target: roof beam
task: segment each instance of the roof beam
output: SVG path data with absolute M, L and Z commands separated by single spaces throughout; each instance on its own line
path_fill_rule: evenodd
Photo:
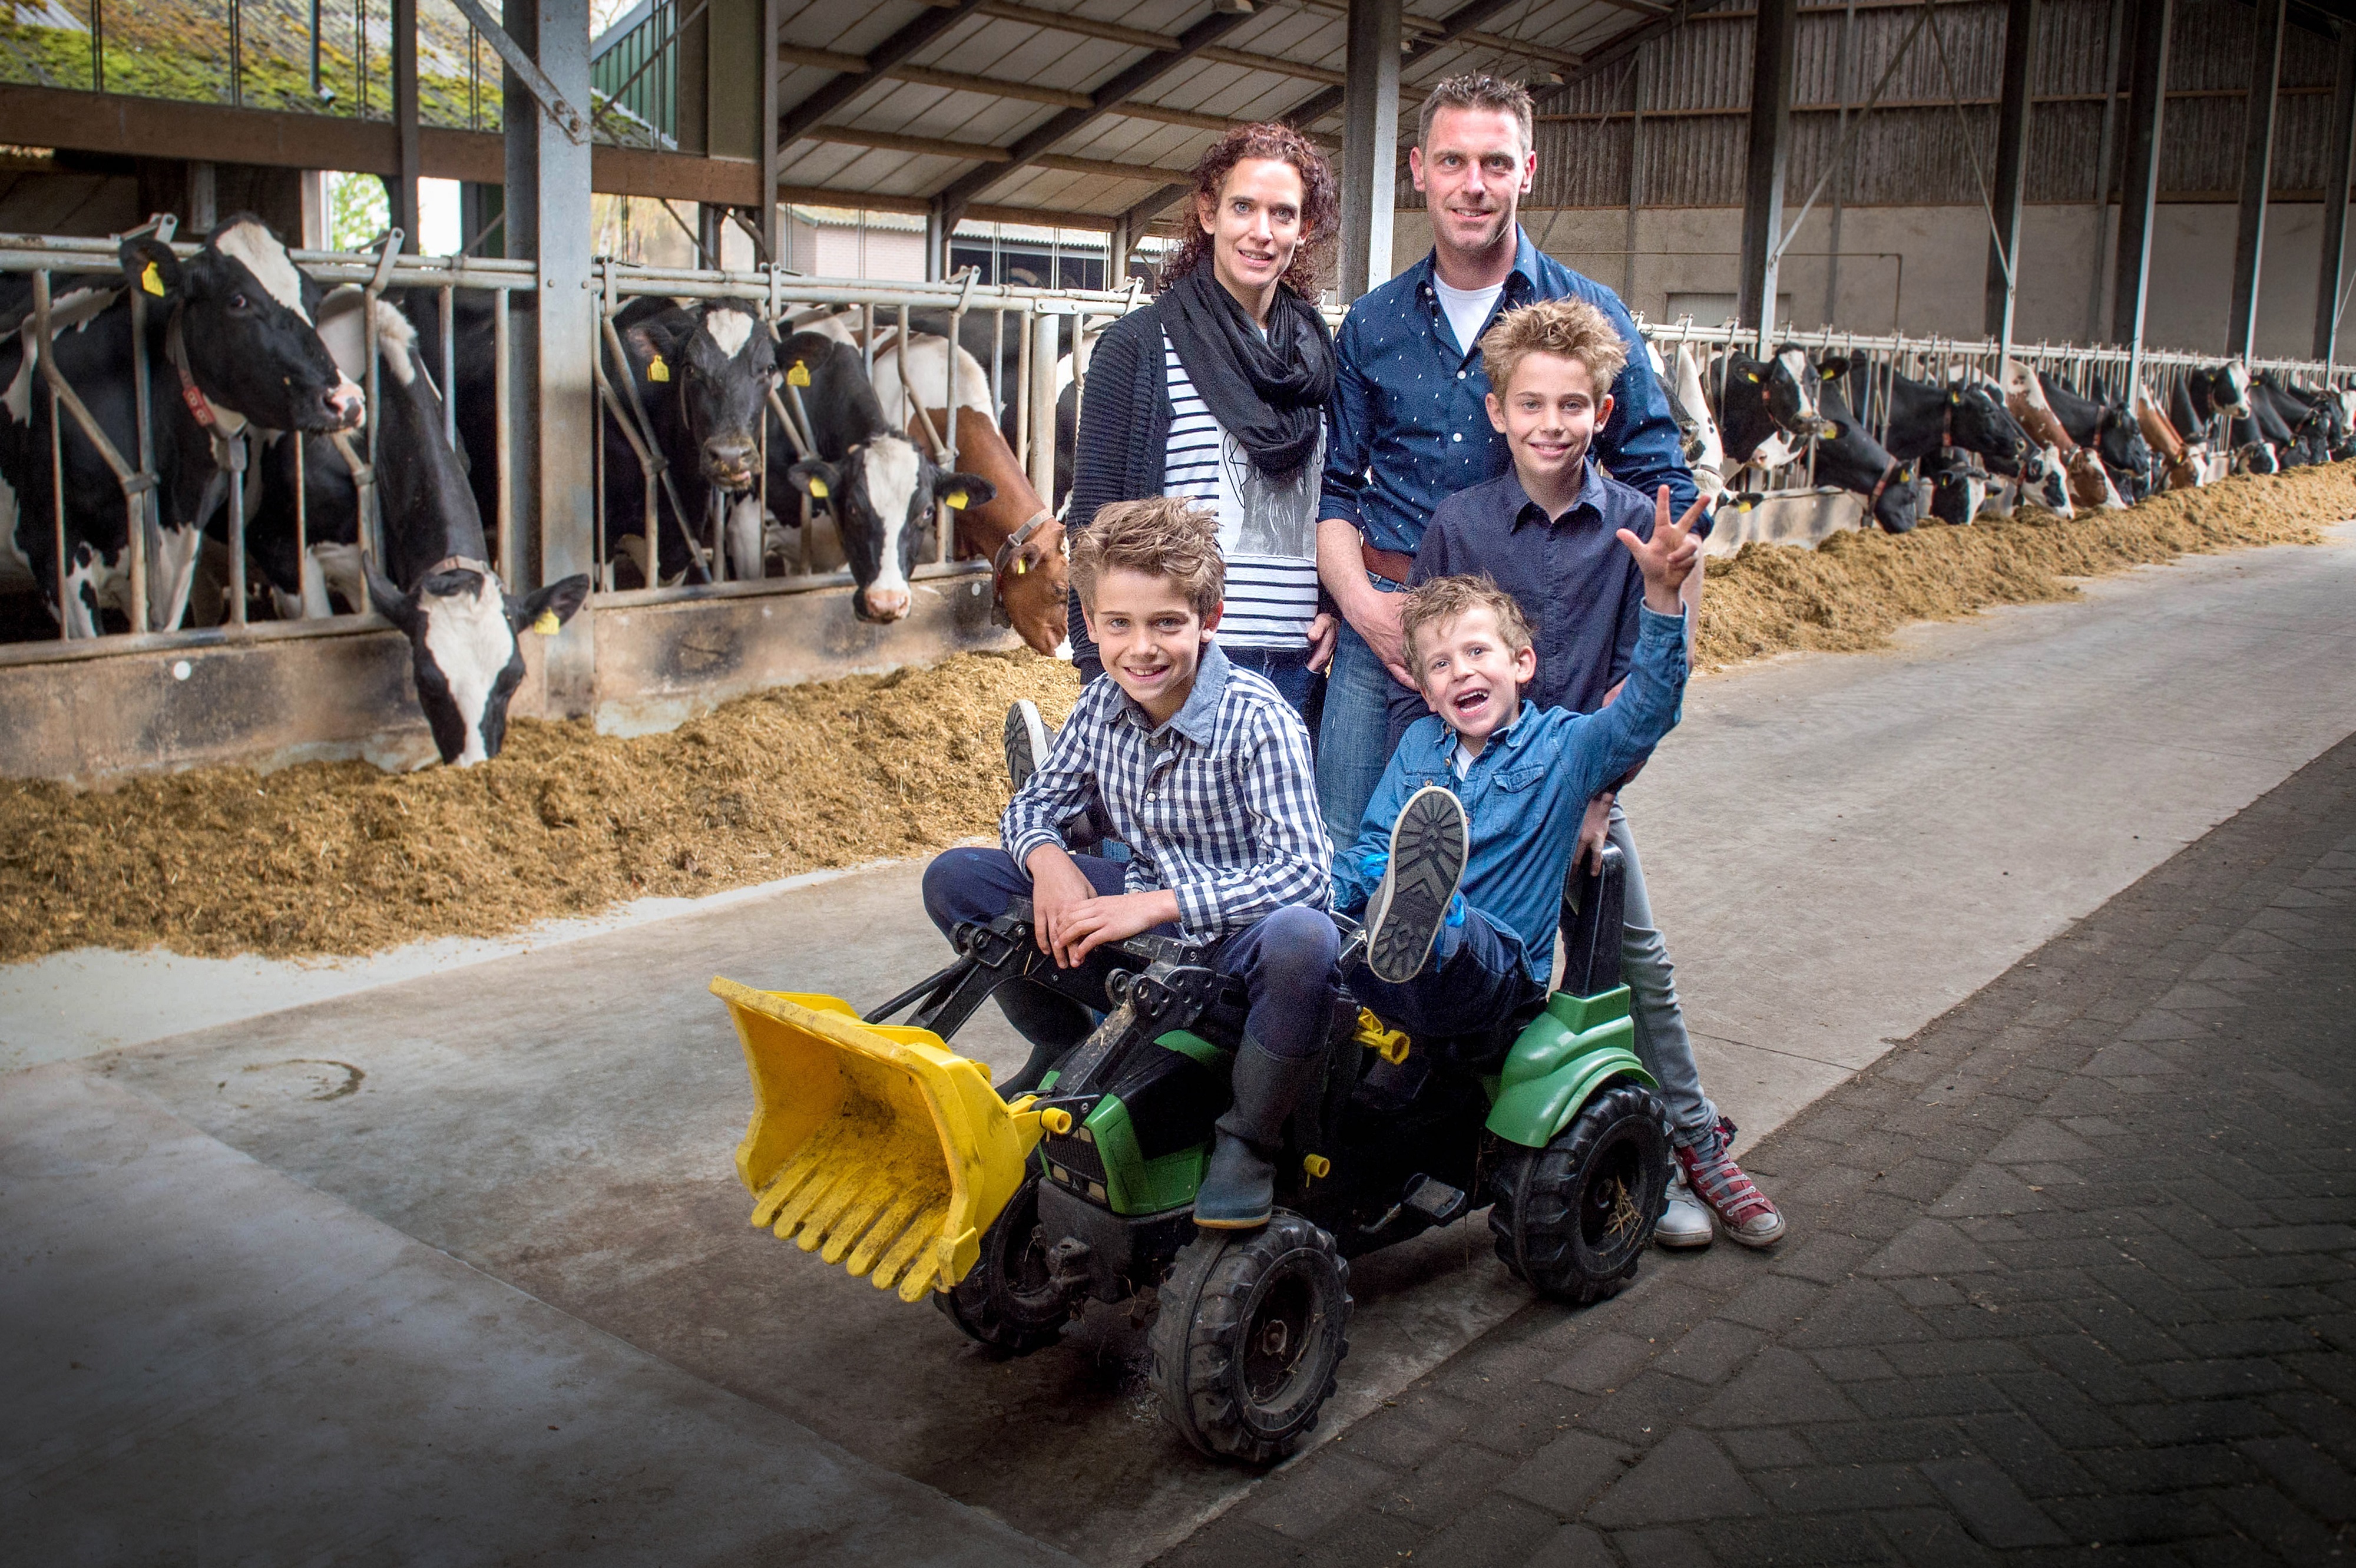
M 1434 29 L 1426 32 L 1402 51 L 1401 71 L 1419 59 L 1456 42 L 1492 16 L 1515 4 L 1517 0 L 1472 0 L 1442 18 Z M 1284 113 L 1282 120 L 1297 127 L 1304 126 L 1343 106 L 1343 91 L 1338 82 Z
M 881 74 L 893 80 L 989 96 L 1047 103 L 1059 107 L 1084 109 L 1093 106 L 1094 99 L 1085 92 L 903 64 Z M 1154 104 L 1125 102 L 1111 112 L 1122 116 L 1221 133 L 1248 122 Z M 780 45 L 777 53 L 780 63 L 863 74 L 866 69 L 862 56 Z
M 1477 29 L 1467 29 L 1455 36 L 1458 42 L 1498 48 L 1538 62 L 1573 68 L 1582 63 L 1581 56 L 1564 50 Z M 1402 18 L 1402 30 L 1412 37 L 1440 34 L 1443 22 L 1409 14 Z M 1339 16 L 1347 16 L 1347 0 L 1291 0 L 1301 7 Z M 1619 4 L 1651 15 L 1663 8 L 1643 0 L 1604 0 L 1608 4 Z
M 862 72 L 842 71 L 785 113 L 779 123 L 779 144 L 794 141 L 843 107 L 879 75 L 907 60 L 977 9 L 982 0 L 946 0 L 946 4 L 915 17 L 862 59 Z
M 1178 47 L 1178 36 L 1065 13 L 1006 0 L 984 0 L 977 8 L 980 14 L 999 19 L 1027 23 L 1040 27 L 1150 49 L 1169 49 Z M 927 5 L 942 8 L 957 0 L 922 0 Z
M 1033 166 L 1057 171 L 1149 182 L 1192 178 L 1190 170 L 1048 154 L 1036 156 L 1028 161 Z
M 1004 164 L 1012 157 L 1008 149 L 986 144 L 968 143 L 839 125 L 821 125 L 809 128 L 796 139 L 906 153 L 920 156 L 937 156 L 975 162 Z
M 975 197 L 1016 167 L 1033 161 L 1067 137 L 1110 113 L 1235 28 L 1255 18 L 1251 14 L 1214 12 L 1194 24 L 1173 40 L 1174 47 L 1153 50 L 1094 91 L 1090 108 L 1065 110 L 1018 139 L 1009 150 L 1007 166 L 978 168 L 959 177 L 937 195 L 949 221 Z

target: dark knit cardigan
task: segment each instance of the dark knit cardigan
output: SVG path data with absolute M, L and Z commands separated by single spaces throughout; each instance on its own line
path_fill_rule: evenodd
M 1169 396 L 1163 336 L 1157 306 L 1150 304 L 1118 321 L 1099 337 L 1091 353 L 1084 391 L 1066 524 L 1067 535 L 1076 535 L 1090 524 L 1103 504 L 1162 496 L 1173 408 Z M 1096 660 L 1096 649 L 1087 636 L 1076 592 L 1067 601 L 1067 628 L 1076 661 Z

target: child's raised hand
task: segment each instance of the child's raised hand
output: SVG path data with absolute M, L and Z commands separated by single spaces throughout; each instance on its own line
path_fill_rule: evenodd
M 1708 503 L 1698 498 L 1681 518 L 1672 521 L 1670 489 L 1664 484 L 1657 489 L 1655 523 L 1650 541 L 1640 539 L 1631 529 L 1620 529 L 1617 536 L 1636 561 L 1646 583 L 1646 604 L 1659 613 L 1681 614 L 1677 592 L 1698 559 L 1701 542 L 1692 534 Z

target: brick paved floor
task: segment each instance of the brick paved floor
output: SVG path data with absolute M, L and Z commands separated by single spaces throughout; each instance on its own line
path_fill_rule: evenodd
M 1583 1313 L 1535 1304 L 1164 1556 L 1169 1568 L 1247 1568 L 1263 1563 L 1548 1565 L 2045 1560 L 2224 1564 L 2341 1556 L 2356 1514 L 2356 768 L 2351 737 L 1742 1155 L 1784 1205 L 1794 1230 L 1773 1253 L 1652 1254 L 1628 1294 Z

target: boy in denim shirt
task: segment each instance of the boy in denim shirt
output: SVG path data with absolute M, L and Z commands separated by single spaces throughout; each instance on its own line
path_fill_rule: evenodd
M 1684 525 L 1668 521 L 1666 491 L 1649 541 L 1622 529 L 1617 538 L 1643 566 L 1642 625 L 1625 692 L 1595 715 L 1524 704 L 1519 693 L 1537 671 L 1529 627 L 1514 600 L 1485 577 L 1441 577 L 1410 591 L 1402 612 L 1404 652 L 1433 713 L 1412 725 L 1391 757 L 1352 847 L 1335 860 L 1334 908 L 1345 912 L 1366 906 L 1366 972 L 1351 976 L 1354 990 L 1380 1015 L 1415 1034 L 1459 1036 L 1491 1030 L 1547 993 L 1562 893 L 1588 799 L 1639 759 L 1676 723 L 1687 669 L 1687 639 L 1677 589 L 1699 552 Z
M 1626 358 L 1626 344 L 1607 316 L 1583 302 L 1554 299 L 1506 312 L 1482 339 L 1491 423 L 1507 438 L 1512 471 L 1447 498 L 1436 510 L 1421 539 L 1411 584 L 1467 573 L 1484 573 L 1515 599 L 1534 631 L 1537 652 L 1536 673 L 1523 696 L 1533 705 L 1585 713 L 1604 712 L 1630 671 L 1646 582 L 1613 539 L 1622 529 L 1644 536 L 1653 525 L 1654 503 L 1600 470 L 1591 455 L 1592 435 L 1612 417 L 1612 389 Z M 1641 865 L 1616 793 L 1627 779 L 1614 777 L 1589 801 L 1579 836 L 1582 853 L 1599 853 L 1606 839 L 1622 850 L 1627 876 L 1622 963 L 1639 1052 L 1658 1078 L 1670 1112 L 1679 1174 L 1656 1237 L 1665 1246 L 1707 1246 L 1714 1237 L 1712 1217 L 1738 1244 L 1764 1248 L 1782 1238 L 1784 1219 L 1729 1155 L 1733 1128 L 1706 1098 L 1676 991 L 1669 954 L 1652 917 Z

